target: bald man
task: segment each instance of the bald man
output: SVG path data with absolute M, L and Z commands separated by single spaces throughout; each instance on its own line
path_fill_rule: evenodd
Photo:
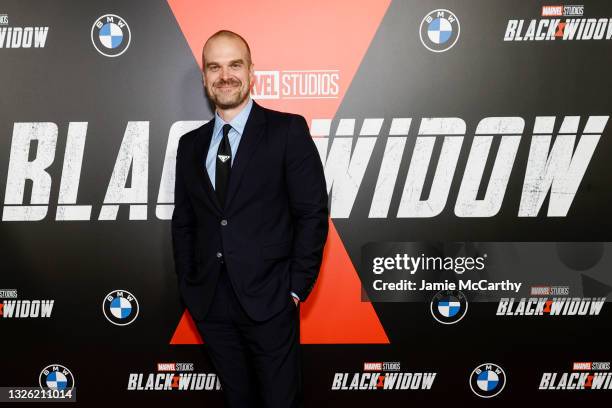
M 205 42 L 202 55 L 203 81 L 206 93 L 215 109 L 214 120 L 182 136 L 177 151 L 174 213 L 172 219 L 172 233 L 175 264 L 181 295 L 195 322 L 220 379 L 228 407 L 298 407 L 303 405 L 299 328 L 300 303 L 306 300 L 312 290 L 319 271 L 328 230 L 328 196 L 322 164 L 304 118 L 298 115 L 274 111 L 261 107 L 250 98 L 250 90 L 255 78 L 249 44 L 238 34 L 224 30 L 216 33 Z

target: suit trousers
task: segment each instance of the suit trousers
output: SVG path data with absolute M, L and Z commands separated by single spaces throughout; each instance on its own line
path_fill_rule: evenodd
M 295 305 L 289 293 L 287 293 L 287 306 L 266 321 L 260 322 L 252 320 L 243 309 L 233 289 L 224 263 L 208 314 L 196 323 L 221 384 L 227 406 L 234 408 L 267 407 L 265 408 L 280 407 L 286 408 L 303 406 L 302 372 L 301 364 L 299 304 Z

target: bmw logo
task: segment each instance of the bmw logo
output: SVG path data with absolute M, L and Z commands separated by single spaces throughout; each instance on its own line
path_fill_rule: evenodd
M 139 311 L 139 305 L 137 299 L 131 293 L 124 290 L 114 290 L 105 297 L 102 306 L 104 315 L 109 322 L 119 326 L 124 326 L 130 324 L 137 318 Z
M 53 390 L 72 390 L 75 384 L 74 378 L 70 370 L 64 366 L 59 364 L 51 364 L 44 368 L 39 375 L 39 387 L 49 388 Z
M 453 47 L 459 38 L 460 32 L 460 26 L 459 21 L 456 15 L 450 11 L 445 9 L 436 9 L 427 14 L 421 22 L 419 32 L 422 44 L 430 51 L 438 53 L 446 51 Z
M 470 375 L 470 389 L 478 396 L 484 398 L 490 398 L 496 396 L 504 389 L 506 381 L 506 376 L 504 370 L 496 364 L 490 363 L 484 363 L 475 368 Z
M 466 314 L 468 307 L 468 302 L 466 296 L 460 291 L 453 290 L 455 291 L 444 290 L 437 293 L 432 299 L 430 306 L 431 313 L 435 320 L 443 324 L 454 324 L 461 320 Z
M 124 53 L 130 45 L 131 37 L 131 33 L 128 25 L 125 20 L 118 16 L 113 14 L 107 14 L 98 18 L 94 23 L 91 30 L 91 40 L 96 50 L 101 54 L 108 57 L 116 57 Z

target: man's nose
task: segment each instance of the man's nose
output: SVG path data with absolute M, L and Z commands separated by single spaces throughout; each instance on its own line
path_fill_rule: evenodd
M 228 67 L 222 67 L 221 70 L 220 75 L 222 79 L 228 79 L 230 74 L 229 69 Z

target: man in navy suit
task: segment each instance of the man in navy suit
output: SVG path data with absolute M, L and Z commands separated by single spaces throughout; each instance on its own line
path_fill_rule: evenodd
M 214 120 L 182 136 L 177 150 L 174 212 L 172 218 L 173 251 L 181 296 L 195 321 L 220 379 L 227 403 L 232 407 L 295 407 L 303 404 L 299 340 L 299 307 L 312 290 L 319 271 L 328 230 L 328 197 L 323 167 L 303 116 L 275 111 L 261 107 L 249 97 L 254 75 L 249 46 L 239 34 L 224 30 L 216 33 L 208 39 L 203 48 L 203 80 L 207 95 L 215 108 Z

